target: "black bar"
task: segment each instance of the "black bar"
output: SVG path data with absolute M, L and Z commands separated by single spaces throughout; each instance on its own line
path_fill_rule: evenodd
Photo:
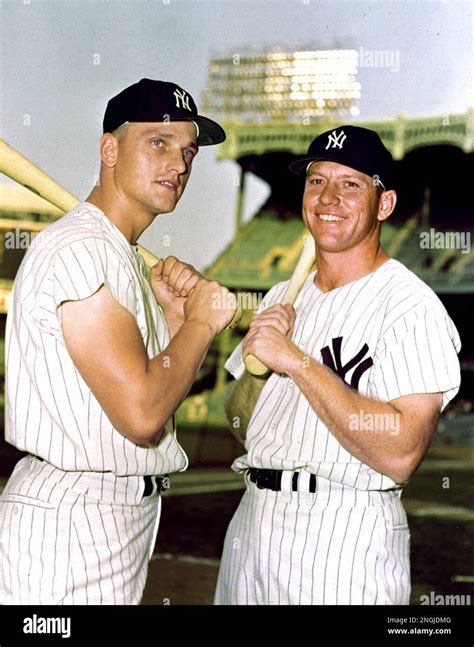
M 227 607 L 170 605 L 164 606 L 117 607 L 111 606 L 94 607 L 78 606 L 0 606 L 0 646 L 59 643 L 65 645 L 79 641 L 119 641 L 134 644 L 150 640 L 159 645 L 164 640 L 219 640 L 224 643 L 235 639 L 244 645 L 247 641 L 275 639 L 286 640 L 292 645 L 308 639 L 313 645 L 322 639 L 337 641 L 376 641 L 380 644 L 472 645 L 472 606 L 363 607 L 359 606 Z M 59 619 L 49 621 L 49 629 L 58 633 L 38 633 L 48 627 L 48 619 Z M 67 618 L 71 635 L 63 638 L 61 632 L 67 630 Z M 37 633 L 27 633 L 35 628 Z

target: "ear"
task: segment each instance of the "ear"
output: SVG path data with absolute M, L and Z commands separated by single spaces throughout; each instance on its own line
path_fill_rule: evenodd
M 105 133 L 101 136 L 99 148 L 101 160 L 104 165 L 109 168 L 113 168 L 116 164 L 117 159 L 118 155 L 118 140 L 113 134 L 109 133 Z
M 308 220 L 306 214 L 304 201 L 303 199 L 302 205 L 302 209 L 301 213 L 303 222 L 307 230 L 308 229 L 309 231 Z
M 377 218 L 379 221 L 383 221 L 389 218 L 393 211 L 396 205 L 397 200 L 397 196 L 395 190 L 389 190 L 382 193 L 379 199 L 379 206 Z

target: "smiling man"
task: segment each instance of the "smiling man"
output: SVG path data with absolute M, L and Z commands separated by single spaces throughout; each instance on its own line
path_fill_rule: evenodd
M 381 223 L 391 215 L 397 201 L 392 181 L 393 160 L 375 131 L 347 125 L 319 135 L 310 145 L 308 153 L 290 166 L 295 173 L 306 173 L 302 217 L 315 242 L 318 270 L 309 275 L 293 307 L 277 305 L 287 283 L 276 284 L 267 295 L 244 340 L 225 365 L 235 378 L 227 394 L 226 409 L 236 435 L 245 440 L 246 454 L 235 461 L 232 468 L 246 474 L 247 489 L 227 531 L 216 595 L 217 604 L 408 604 L 410 595 L 409 536 L 406 515 L 400 499 L 403 487 L 423 459 L 435 430 L 439 414 L 460 388 L 459 337 L 451 319 L 433 291 L 402 264 L 388 256 L 380 244 Z M 267 380 L 246 374 L 242 357 L 251 353 L 273 371 Z
M 100 183 L 83 203 L 37 236 L 24 259 L 15 280 L 6 333 L 6 440 L 28 454 L 16 465 L 0 500 L 0 604 L 137 604 L 141 598 L 159 522 L 161 488 L 167 487 L 167 474 L 187 469 L 187 458 L 176 438 L 174 413 L 188 393 L 213 338 L 231 321 L 236 302 L 219 283 L 206 281 L 194 268 L 171 257 L 157 263 L 148 279 L 144 261 L 136 249 L 137 240 L 157 215 L 172 212 L 186 187 L 199 146 L 217 144 L 226 138 L 221 126 L 199 114 L 191 96 L 176 84 L 143 79 L 110 100 L 106 109 L 100 146 Z M 225 308 L 215 309 L 216 295 Z

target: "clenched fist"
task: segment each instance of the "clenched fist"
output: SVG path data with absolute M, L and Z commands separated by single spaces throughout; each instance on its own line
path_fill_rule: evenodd
M 157 301 L 163 309 L 166 315 L 174 317 L 184 322 L 184 306 L 185 300 L 196 286 L 199 281 L 203 279 L 202 275 L 191 265 L 180 261 L 175 256 L 170 256 L 165 259 L 160 259 L 156 265 L 151 269 L 150 278 L 150 283 Z
M 185 320 L 191 322 L 204 323 L 210 326 L 214 335 L 220 333 L 231 321 L 238 306 L 236 297 L 228 289 L 221 285 L 216 281 L 209 281 L 201 279 L 191 293 L 185 300 L 184 309 Z
M 299 361 L 301 352 L 293 343 L 291 339 L 296 316 L 294 309 L 291 305 L 276 304 L 259 314 L 254 316 L 250 325 L 249 330 L 244 340 L 242 350 L 244 358 L 249 354 L 256 356 L 269 370 L 285 374 L 293 361 Z
M 165 259 L 160 259 L 152 269 L 150 275 L 150 283 L 158 303 L 163 309 L 169 325 L 175 332 L 184 321 L 204 323 L 210 327 L 215 336 L 230 323 L 237 308 L 237 299 L 230 291 L 215 281 L 208 281 L 192 266 L 178 260 L 175 256 L 170 256 Z

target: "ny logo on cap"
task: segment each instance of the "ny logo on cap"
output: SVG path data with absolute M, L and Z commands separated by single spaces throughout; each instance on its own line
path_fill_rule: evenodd
M 176 99 L 176 107 L 180 108 L 181 107 L 188 110 L 191 111 L 191 109 L 189 105 L 189 97 L 186 93 L 185 91 L 181 91 L 179 88 L 175 88 L 177 89 L 173 93 Z M 181 106 L 180 105 L 181 102 Z
M 338 135 L 336 130 L 329 134 L 327 144 L 325 149 L 339 147 L 337 148 L 342 149 L 344 141 L 347 137 L 342 129 Z

